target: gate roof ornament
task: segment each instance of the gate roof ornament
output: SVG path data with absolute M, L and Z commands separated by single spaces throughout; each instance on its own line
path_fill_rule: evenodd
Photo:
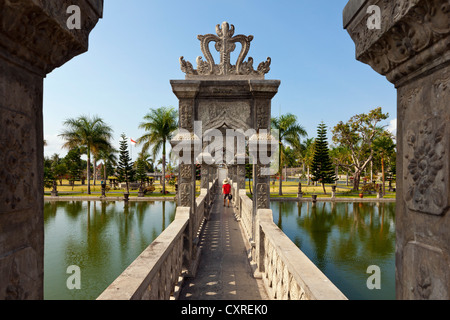
M 216 27 L 217 36 L 212 34 L 198 35 L 202 52 L 206 58 L 204 62 L 201 56 L 196 59 L 197 65 L 196 71 L 190 61 L 185 61 L 183 56 L 180 59 L 181 69 L 186 75 L 186 79 L 264 79 L 265 74 L 270 71 L 271 58 L 267 58 L 267 62 L 261 62 L 255 71 L 253 67 L 253 58 L 249 56 L 248 61 L 244 61 L 250 49 L 250 44 L 253 39 L 252 35 L 247 36 L 241 35 L 234 36 L 235 29 L 233 24 L 230 26 L 227 22 L 223 22 L 222 26 L 218 25 Z M 242 48 L 235 65 L 232 65 L 230 61 L 230 55 L 236 48 L 236 43 L 240 43 Z M 217 66 L 209 49 L 210 42 L 215 42 L 215 48 L 220 54 L 220 62 Z

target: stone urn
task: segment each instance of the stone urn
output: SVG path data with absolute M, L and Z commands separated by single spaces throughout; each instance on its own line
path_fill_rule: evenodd
M 142 185 L 142 183 L 139 188 L 138 195 L 138 197 L 144 197 L 145 195 L 144 189 Z

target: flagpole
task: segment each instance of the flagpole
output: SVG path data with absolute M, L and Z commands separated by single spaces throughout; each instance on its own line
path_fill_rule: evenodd
M 135 142 L 131 137 L 130 139 L 130 143 L 131 157 L 132 162 L 133 160 L 133 155 L 132 148 L 133 144 L 136 144 L 136 140 Z

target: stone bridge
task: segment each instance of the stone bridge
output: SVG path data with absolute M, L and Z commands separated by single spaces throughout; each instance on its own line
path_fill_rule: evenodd
M 180 130 L 172 142 L 180 157 L 178 205 L 175 220 L 98 299 L 139 299 L 204 298 L 209 292 L 218 298 L 241 294 L 246 298 L 245 291 L 237 285 L 242 281 L 258 289 L 259 298 L 288 299 L 346 299 L 277 227 L 272 220 L 268 182 L 269 163 L 263 155 L 271 152 L 277 141 L 270 133 L 271 100 L 278 90 L 280 81 L 263 79 L 270 68 L 270 58 L 253 68 L 253 58 L 246 59 L 253 36 L 234 35 L 234 27 L 225 23 L 216 27 L 216 33 L 199 36 L 204 58 L 197 58 L 197 69 L 183 58 L 179 59 L 187 79 L 170 82 L 180 104 Z M 350 0 L 343 12 L 344 25 L 356 46 L 356 58 L 387 78 L 398 89 L 398 126 L 397 199 L 396 290 L 398 299 L 450 299 L 450 219 L 449 215 L 450 181 L 450 130 L 449 85 L 450 37 L 449 0 Z M 103 0 L 72 0 L 69 5 L 77 5 L 85 15 L 79 30 L 67 27 L 67 1 L 0 0 L 0 299 L 43 299 L 44 230 L 43 215 L 43 80 L 48 73 L 88 49 L 88 35 L 102 16 Z M 233 208 L 223 208 L 220 197 L 222 169 L 226 169 L 233 186 Z M 205 268 L 216 271 L 222 277 L 217 283 L 235 283 L 234 287 L 219 287 L 210 291 L 198 289 L 207 284 Z M 253 198 L 249 199 L 243 187 L 245 166 L 251 162 L 253 166 Z M 201 194 L 195 194 L 195 165 L 198 161 L 202 166 Z M 212 41 L 221 55 L 217 65 L 208 49 Z M 231 65 L 230 54 L 239 43 L 241 50 L 235 65 Z M 234 138 L 218 144 L 209 142 L 226 136 L 232 130 Z M 236 262 L 234 273 L 222 271 L 231 261 Z M 237 279 L 237 274 L 246 274 L 245 279 Z M 219 264 L 204 264 L 215 259 Z
M 234 35 L 234 26 L 225 22 L 215 28 L 217 35 L 210 34 L 198 36 L 206 62 L 197 57 L 197 69 L 180 57 L 181 67 L 186 74 L 186 80 L 171 80 L 173 91 L 179 100 L 179 130 L 172 140 L 173 152 L 179 156 L 179 169 L 176 219 L 169 228 L 108 288 L 99 299 L 216 299 L 329 299 L 347 299 L 274 223 L 270 209 L 269 182 L 271 171 L 272 154 L 277 154 L 278 140 L 270 131 L 271 99 L 277 92 L 280 80 L 264 80 L 264 76 L 270 69 L 271 58 L 254 69 L 252 57 L 245 61 L 253 36 Z M 233 201 L 231 208 L 223 206 L 222 183 L 228 177 L 231 181 Z M 253 165 L 253 200 L 247 196 L 245 188 L 246 165 Z M 216 42 L 215 48 L 220 52 L 220 63 L 216 65 L 209 50 L 209 42 Z M 201 164 L 201 194 L 196 197 L 196 164 Z M 235 65 L 230 63 L 230 55 L 237 43 L 241 43 L 242 48 Z
M 224 207 L 220 181 L 215 175 L 205 190 L 196 198 L 194 216 L 190 207 L 178 207 L 174 221 L 122 274 L 99 296 L 98 300 L 250 300 L 266 300 L 270 299 L 289 300 L 345 300 L 346 298 L 327 278 L 274 223 L 271 209 L 259 209 L 255 218 L 253 214 L 253 202 L 246 194 L 244 190 L 239 190 L 236 183 L 232 181 L 234 195 L 238 195 L 230 208 Z

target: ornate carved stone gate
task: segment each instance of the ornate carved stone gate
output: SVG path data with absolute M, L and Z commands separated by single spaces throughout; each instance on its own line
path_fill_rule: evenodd
M 224 22 L 216 27 L 216 35 L 210 34 L 198 36 L 206 61 L 201 57 L 197 57 L 197 70 L 181 56 L 181 70 L 187 74 L 185 80 L 172 80 L 171 83 L 174 94 L 179 98 L 179 123 L 180 131 L 171 142 L 180 155 L 178 206 L 191 208 L 191 215 L 195 215 L 195 166 L 198 162 L 202 167 L 202 189 L 217 176 L 217 166 L 226 165 L 238 189 L 245 190 L 245 164 L 252 158 L 254 165 L 254 215 L 257 209 L 269 208 L 269 175 L 264 174 L 264 168 L 270 164 L 266 161 L 261 161 L 260 151 L 270 151 L 270 146 L 277 143 L 270 134 L 271 100 L 277 92 L 281 81 L 275 80 L 265 80 L 265 75 L 270 69 L 271 58 L 260 64 L 255 71 L 252 57 L 245 61 L 253 36 L 234 35 L 235 30 L 233 25 Z M 216 64 L 209 48 L 210 42 L 215 42 L 215 49 L 220 53 L 220 63 Z M 230 61 L 230 55 L 236 48 L 236 44 L 241 44 L 241 50 L 234 66 Z

